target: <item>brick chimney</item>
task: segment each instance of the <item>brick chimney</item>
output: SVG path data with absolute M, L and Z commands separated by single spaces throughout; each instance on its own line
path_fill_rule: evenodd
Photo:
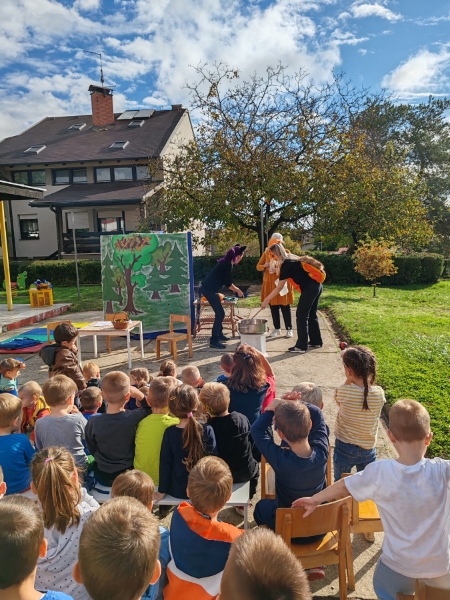
M 94 127 L 104 127 L 113 123 L 114 123 L 113 98 L 112 89 L 91 85 L 90 85 L 89 90 L 91 94 L 91 99 L 93 123 Z

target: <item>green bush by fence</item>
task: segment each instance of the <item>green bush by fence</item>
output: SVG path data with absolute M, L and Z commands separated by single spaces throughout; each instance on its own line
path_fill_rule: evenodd
M 381 283 L 385 285 L 401 285 L 415 283 L 434 283 L 442 276 L 444 268 L 444 257 L 437 254 L 417 253 L 419 254 L 397 255 L 394 260 L 395 264 L 398 268 L 398 273 L 390 277 L 382 278 Z M 11 278 L 15 282 L 18 273 L 27 271 L 27 286 L 39 279 L 46 279 L 53 284 L 62 286 L 75 284 L 76 280 L 75 262 L 67 260 L 53 261 L 14 261 L 10 262 Z M 362 276 L 354 271 L 354 264 L 350 255 L 344 255 L 328 254 L 324 252 L 314 252 L 309 253 L 324 264 L 327 275 L 326 283 L 347 284 L 363 284 L 365 281 Z M 235 267 L 234 280 L 243 282 L 262 283 L 262 272 L 255 270 L 259 257 L 247 257 Z M 79 267 L 80 283 L 84 285 L 89 284 L 101 284 L 101 264 L 99 260 L 79 260 Z M 194 276 L 196 284 L 202 280 L 206 275 L 217 263 L 217 256 L 195 256 L 194 260 Z M 0 260 L 0 271 L 3 281 L 3 265 Z

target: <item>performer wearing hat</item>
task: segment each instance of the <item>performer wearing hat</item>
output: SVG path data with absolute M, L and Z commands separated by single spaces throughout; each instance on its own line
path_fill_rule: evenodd
M 222 287 L 226 287 L 238 294 L 239 298 L 245 296 L 240 289 L 232 283 L 232 274 L 233 266 L 239 263 L 242 259 L 246 250 L 246 246 L 241 246 L 237 244 L 219 260 L 217 265 L 211 270 L 201 283 L 199 293 L 205 297 L 215 313 L 215 318 L 212 330 L 212 335 L 210 339 L 210 347 L 221 349 L 225 349 L 226 345 L 221 342 L 229 340 L 223 333 L 223 329 L 222 324 L 225 316 L 225 312 L 218 292 Z
M 269 305 L 271 312 L 274 328 L 269 337 L 281 336 L 281 330 L 280 309 L 282 314 L 286 330 L 286 337 L 293 337 L 291 309 L 291 305 L 294 301 L 293 286 L 288 280 L 285 285 L 277 295 L 271 299 Z M 276 288 L 278 283 L 281 263 L 270 253 L 269 247 L 275 244 L 283 245 L 283 236 L 278 233 L 274 233 L 271 238 L 266 249 L 262 255 L 256 267 L 258 271 L 264 271 L 262 288 L 261 293 L 261 302 Z

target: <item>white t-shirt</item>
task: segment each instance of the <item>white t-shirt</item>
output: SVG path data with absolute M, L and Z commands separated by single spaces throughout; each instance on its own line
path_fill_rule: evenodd
M 78 559 L 78 552 L 79 540 L 84 524 L 94 510 L 99 508 L 97 501 L 88 494 L 85 488 L 81 488 L 82 496 L 79 504 L 80 520 L 79 524 L 67 528 L 64 535 L 54 528 L 50 529 L 44 529 L 44 536 L 48 543 L 47 554 L 45 558 L 39 558 L 38 562 L 35 586 L 40 591 L 52 590 L 65 592 L 76 600 L 89 600 L 89 595 L 84 586 L 76 583 L 72 576 L 72 572 L 74 565 Z
M 345 478 L 345 485 L 352 496 L 358 501 L 372 500 L 377 504 L 385 534 L 382 550 L 382 560 L 385 565 L 398 573 L 411 578 L 433 578 L 445 575 L 449 570 L 450 555 L 449 550 L 450 474 L 450 461 L 439 459 L 424 459 L 413 466 L 405 466 L 392 459 L 380 460 L 367 465 L 363 471 L 349 477 Z

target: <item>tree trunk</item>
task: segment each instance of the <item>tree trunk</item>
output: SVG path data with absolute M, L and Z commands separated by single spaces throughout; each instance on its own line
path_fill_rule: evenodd
M 132 272 L 132 268 L 125 268 L 125 279 L 127 295 L 127 301 L 126 305 L 122 310 L 131 314 L 139 314 L 139 312 L 135 306 L 134 301 L 134 293 L 135 285 L 132 284 L 131 280 Z
M 113 314 L 114 312 L 114 310 L 113 305 L 111 300 L 108 300 L 106 306 L 105 310 L 105 314 Z
M 151 300 L 161 300 L 161 295 L 160 297 L 159 291 L 153 291 L 153 293 L 151 297 Z
M 170 289 L 169 294 L 177 294 L 181 292 L 180 288 L 178 284 L 172 284 Z
M 376 283 L 372 284 L 373 286 L 373 297 L 376 297 L 376 286 L 377 284 Z

